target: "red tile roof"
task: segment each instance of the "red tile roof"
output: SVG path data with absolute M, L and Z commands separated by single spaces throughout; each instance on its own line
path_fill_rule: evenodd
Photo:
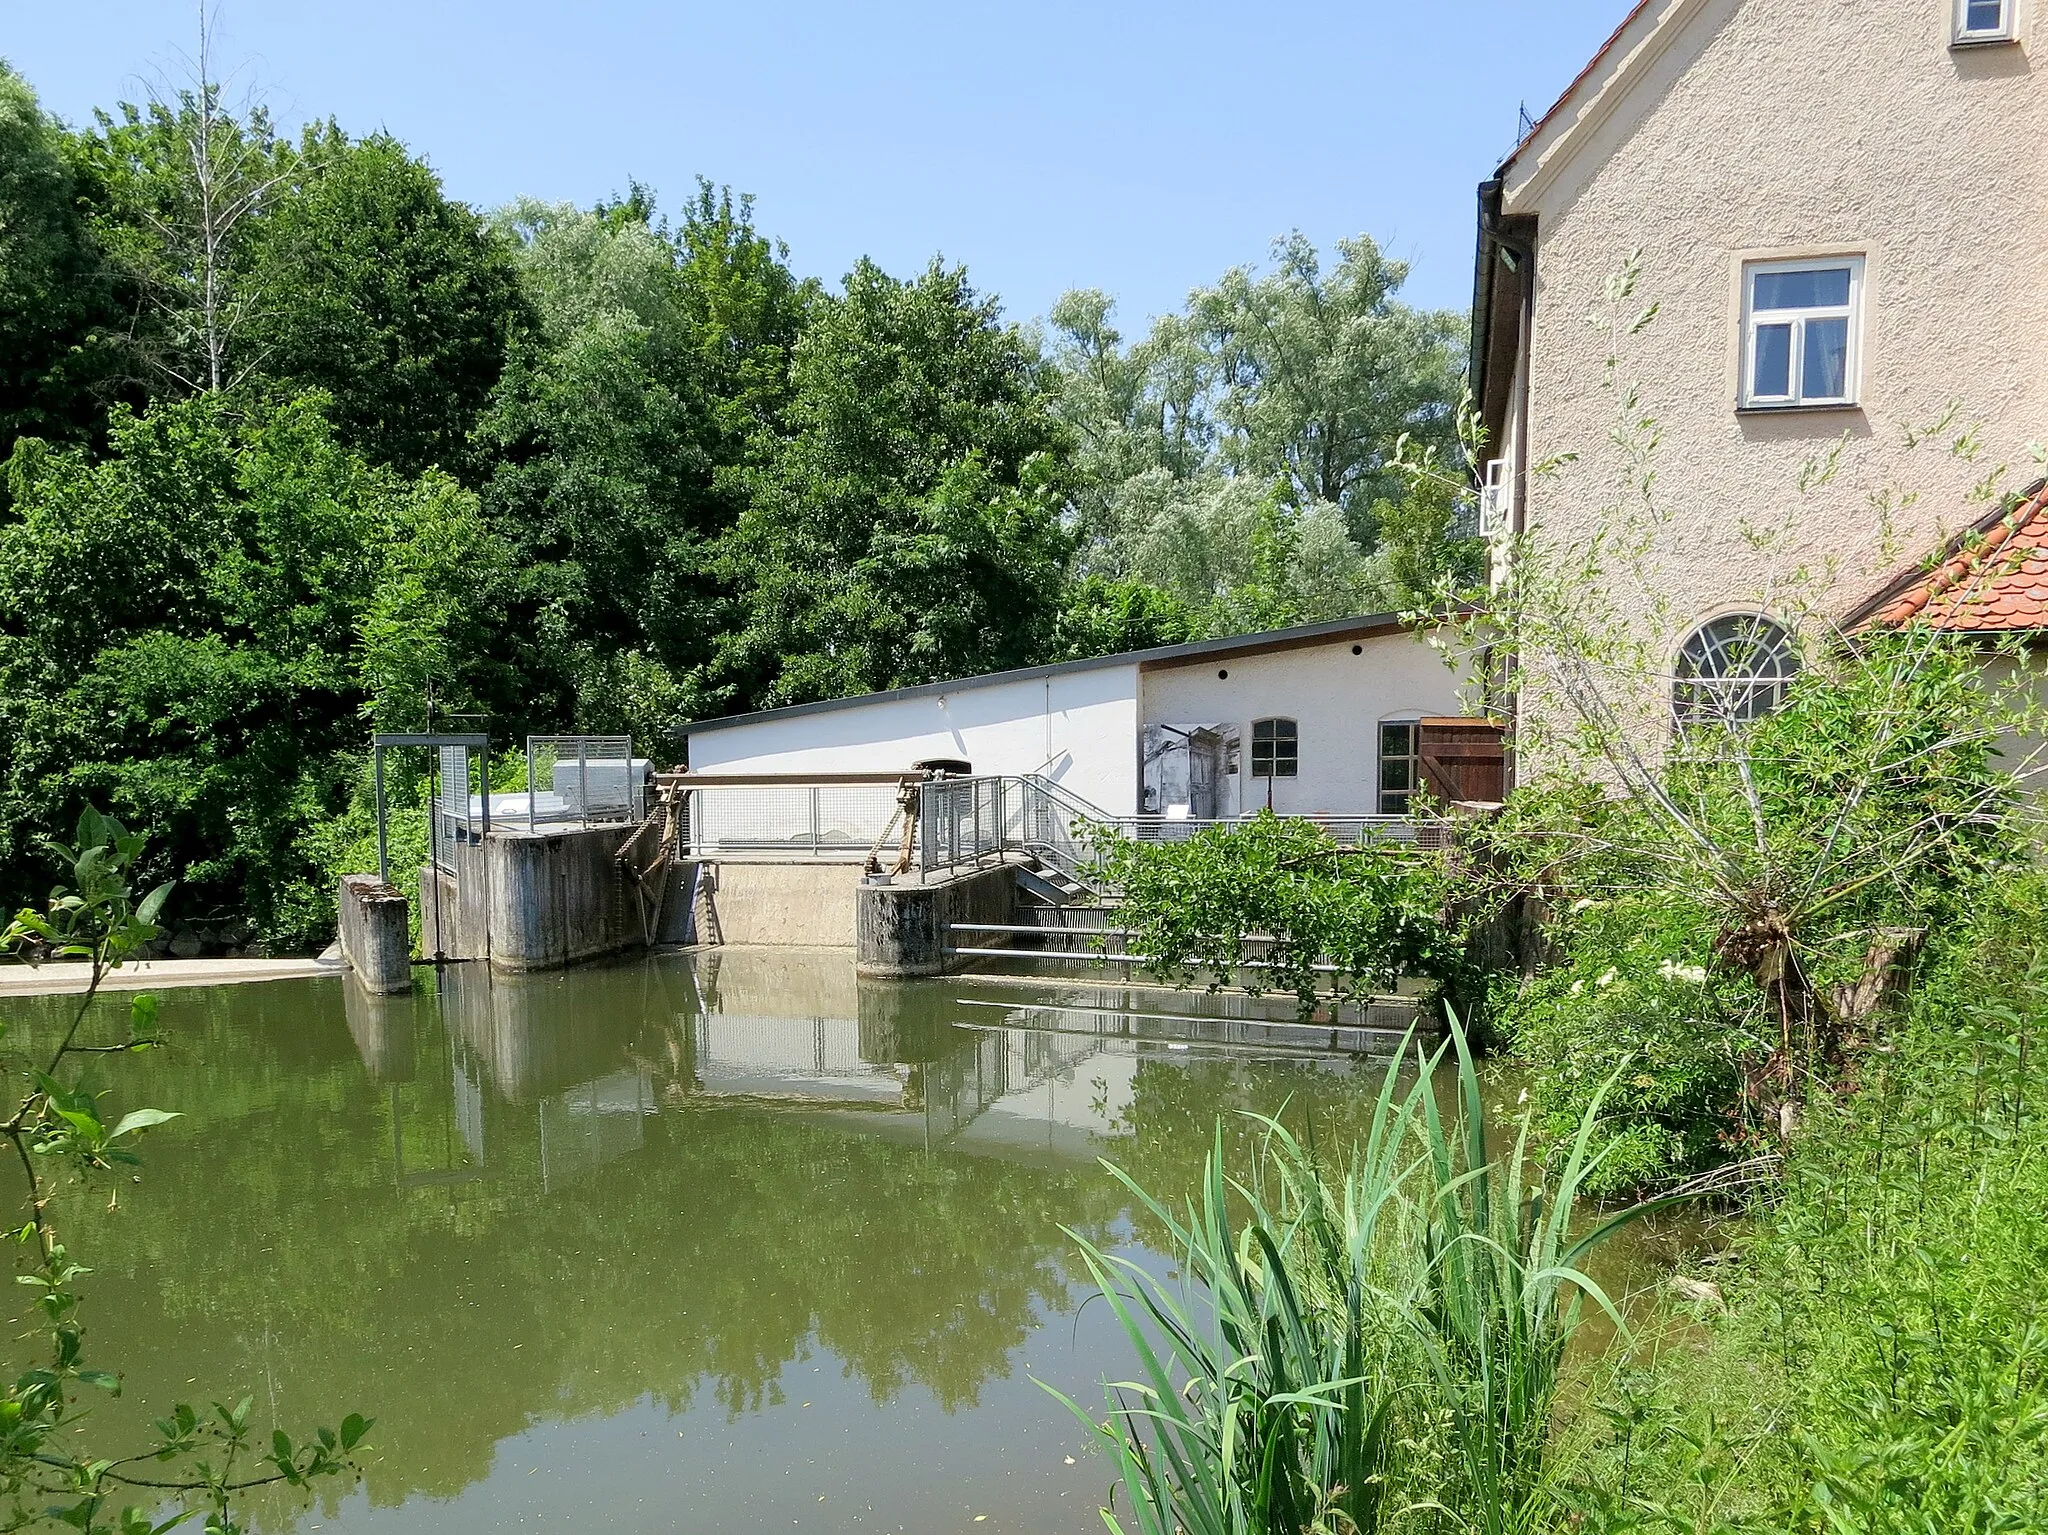
M 1868 622 L 1889 627 L 1919 621 L 1943 630 L 1989 632 L 2048 630 L 2048 481 L 2033 486 L 2008 508 L 1983 522 L 1952 546 L 1940 564 L 1914 578 L 1902 578 L 1876 600 Z

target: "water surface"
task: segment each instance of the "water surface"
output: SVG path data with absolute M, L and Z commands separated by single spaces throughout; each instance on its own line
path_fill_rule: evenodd
M 97 1271 L 84 1285 L 89 1353 L 125 1372 L 125 1396 L 97 1410 L 101 1434 L 129 1443 L 175 1400 L 255 1396 L 263 1437 L 360 1410 L 378 1419 L 362 1483 L 314 1508 L 256 1504 L 263 1528 L 365 1532 L 458 1532 L 596 1524 L 608 1530 L 1096 1531 L 1110 1473 L 1039 1380 L 1090 1404 L 1132 1365 L 1061 1226 L 1157 1265 L 1147 1229 L 1096 1159 L 1106 1155 L 1167 1195 L 1191 1188 L 1220 1121 L 1237 1144 L 1254 1132 L 1233 1110 L 1279 1111 L 1341 1138 L 1366 1113 L 1384 1067 L 1374 1060 L 1169 1039 L 1188 1024 L 1136 1016 L 1202 1010 L 1200 996 L 976 983 L 858 984 L 845 952 L 721 951 L 510 979 L 452 966 L 436 992 L 378 1001 L 333 978 L 164 993 L 169 1050 L 109 1067 L 110 1107 L 164 1106 L 187 1115 L 150 1136 L 141 1177 L 65 1196 L 66 1234 Z M 9 1011 L 40 1033 L 67 1004 L 42 998 Z

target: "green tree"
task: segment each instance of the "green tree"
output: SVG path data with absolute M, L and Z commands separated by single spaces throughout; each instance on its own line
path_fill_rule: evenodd
M 202 23 L 200 52 L 188 87 L 141 107 L 124 102 L 115 113 L 96 112 L 96 127 L 76 141 L 74 153 L 94 237 L 134 298 L 126 345 L 134 372 L 156 391 L 216 393 L 248 378 L 260 354 L 245 333 L 269 296 L 250 267 L 251 243 L 270 202 L 292 168 L 291 152 L 277 139 L 267 112 L 253 101 L 238 113 L 225 101 L 223 86 L 210 75 L 206 29 Z
M 788 703 L 1028 664 L 1042 655 L 1058 604 L 1068 547 L 1059 516 L 1070 486 L 1068 438 L 1051 411 L 1052 382 L 1031 343 L 969 286 L 964 270 L 935 262 L 915 280 L 896 280 L 865 260 L 847 276 L 844 295 L 821 301 L 794 357 L 788 434 L 765 466 L 749 473 L 750 504 L 721 546 L 721 568 L 739 588 L 740 623 L 720 641 L 708 703 Z
M 502 372 L 507 344 L 531 320 L 508 245 L 470 208 L 445 196 L 433 170 L 385 133 L 353 141 L 331 122 L 308 130 L 291 158 L 292 175 L 277 191 L 251 243 L 247 282 L 260 297 L 247 326 L 251 363 L 292 395 L 317 388 L 330 396 L 329 416 L 340 439 L 366 458 L 412 475 L 433 464 L 457 472 L 465 467 L 468 437 Z
M 615 725 L 619 658 L 629 653 L 650 696 L 681 697 L 673 678 L 708 660 L 721 589 L 708 567 L 707 543 L 733 524 L 744 492 L 734 476 L 777 422 L 787 388 L 788 354 L 801 327 L 807 296 L 774 247 L 753 231 L 748 205 L 704 186 L 674 236 L 657 224 L 645 193 L 591 212 L 528 201 L 503 211 L 496 222 L 511 240 L 540 324 L 518 346 L 477 437 L 496 462 L 485 496 L 494 521 L 520 560 L 522 668 L 557 716 L 591 727 Z
M 1201 637 L 1200 616 L 1172 593 L 1137 579 L 1114 580 L 1096 573 L 1068 586 L 1062 608 L 1055 620 L 1051 654 L 1053 660 L 1083 659 L 1179 643 Z
M 0 529 L 0 816 L 9 829 L 0 860 L 7 890 L 25 895 L 34 877 L 25 831 L 96 799 L 164 828 L 151 870 L 186 882 L 195 897 L 244 913 L 273 945 L 298 947 L 325 937 L 333 899 L 300 842 L 347 800 L 367 715 L 388 726 L 420 725 L 425 684 L 453 703 L 479 684 L 501 559 L 473 497 L 437 473 L 409 481 L 358 460 L 336 442 L 315 398 L 246 416 L 219 395 L 158 403 L 146 416 L 116 412 L 104 460 L 24 440 L 8 466 L 17 519 Z
M 24 433 L 61 441 L 87 435 L 99 412 L 96 392 L 112 383 L 121 326 L 114 284 L 79 207 L 80 192 L 65 132 L 42 112 L 30 87 L 0 61 L 0 453 Z
M 1274 244 L 1275 269 L 1265 276 L 1234 268 L 1214 289 L 1197 291 L 1190 300 L 1216 355 L 1221 385 L 1215 412 L 1224 428 L 1223 452 L 1235 470 L 1285 480 L 1294 504 L 1329 503 L 1344 509 L 1354 537 L 1369 550 L 1378 540 L 1368 511 L 1376 499 L 1400 499 L 1408 485 L 1393 464 L 1402 437 L 1451 449 L 1456 445 L 1455 405 L 1461 394 L 1465 327 L 1462 316 L 1412 309 L 1395 298 L 1407 275 L 1406 264 L 1389 260 L 1367 236 L 1337 241 L 1338 264 L 1326 274 L 1313 243 L 1298 232 Z
M 1314 246 L 1298 234 L 1276 244 L 1277 268 L 1266 276 L 1238 267 L 1212 288 L 1194 290 L 1184 313 L 1160 317 L 1144 340 L 1127 345 L 1112 323 L 1112 301 L 1092 289 L 1068 293 L 1054 306 L 1052 356 L 1062 382 L 1058 410 L 1078 443 L 1079 486 L 1073 509 L 1081 574 L 1144 580 L 1202 611 L 1201 629 L 1215 634 L 1419 604 L 1447 571 L 1465 572 L 1475 561 L 1472 542 L 1459 536 L 1451 499 L 1399 472 L 1400 453 L 1454 449 L 1464 329 L 1456 316 L 1413 309 L 1395 297 L 1407 273 L 1366 238 L 1339 242 L 1337 266 L 1326 273 Z

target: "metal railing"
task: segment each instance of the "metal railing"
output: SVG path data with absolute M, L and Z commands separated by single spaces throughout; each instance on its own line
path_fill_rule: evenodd
M 678 857 L 783 856 L 834 861 L 895 862 L 899 814 L 906 802 L 915 807 L 910 867 L 927 874 L 1013 856 L 1027 857 L 1095 895 L 1104 893 L 1100 847 L 1110 833 L 1148 842 L 1184 840 L 1208 828 L 1236 828 L 1242 821 L 1203 821 L 1109 815 L 1051 781 L 1035 775 L 920 779 L 904 774 L 734 775 L 680 773 L 659 778 L 676 803 Z M 1310 817 L 1348 848 L 1394 843 L 1430 845 L 1441 833 L 1436 823 L 1393 816 Z
M 1236 829 L 1250 818 L 1204 820 L 1109 815 L 1043 777 L 1026 775 L 1018 777 L 976 777 L 934 780 L 922 786 L 918 865 L 926 872 L 967 865 L 1008 854 L 1030 855 L 1096 894 L 1102 891 L 1099 846 L 1112 833 L 1143 842 L 1181 842 L 1209 829 Z M 1360 848 L 1397 844 L 1440 847 L 1450 831 L 1445 823 L 1385 815 L 1311 816 L 1298 817 L 1324 827 L 1341 847 Z
M 651 763 L 634 757 L 630 735 L 551 735 L 526 738 L 527 786 L 523 806 L 510 806 L 508 818 L 524 820 L 529 833 L 545 826 L 635 823 L 646 819 Z
M 662 780 L 678 795 L 678 845 L 684 857 L 715 857 L 723 855 L 785 856 L 826 861 L 863 862 L 890 826 L 898 809 L 902 775 L 821 775 L 813 780 L 769 775 L 719 778 L 686 774 Z

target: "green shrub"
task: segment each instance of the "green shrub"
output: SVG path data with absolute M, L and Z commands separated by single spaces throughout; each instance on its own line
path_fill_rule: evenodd
M 1371 989 L 1390 990 L 1404 975 L 1445 979 L 1464 962 L 1465 942 L 1449 918 L 1450 888 L 1440 857 L 1396 845 L 1344 849 L 1317 823 L 1264 812 L 1237 825 L 1210 827 L 1178 841 L 1141 841 L 1110 833 L 1097 847 L 1106 875 L 1123 894 L 1119 914 L 1128 932 L 1129 952 L 1147 956 L 1147 972 L 1181 986 L 1206 981 L 1213 989 L 1241 977 L 1250 990 L 1293 991 L 1305 1016 L 1314 1011 L 1325 988 L 1334 997 Z M 1328 976 L 1315 968 L 1326 961 L 1337 968 Z
M 1568 961 L 1520 985 L 1498 984 L 1495 1010 L 1545 1140 L 1568 1140 L 1592 1099 L 1612 1079 L 1602 1107 L 1603 1159 L 1587 1180 L 1587 1192 L 1602 1197 L 1666 1183 L 1753 1150 L 1759 1134 L 1744 1094 L 1745 1076 L 1770 1048 L 1752 1027 L 1759 999 L 1754 983 L 1712 969 L 1711 929 L 1696 910 L 1639 896 L 1585 907 L 1575 914 Z
M 1645 1337 L 1603 1403 L 1608 1417 L 1578 1494 L 1585 1529 L 1840 1532 L 2020 1531 L 2048 1528 L 2048 1175 L 2048 1087 L 2034 1058 L 2048 1013 L 2048 883 L 2030 874 L 1986 892 L 1975 920 L 1930 953 L 1905 1024 L 1858 1060 L 1859 1088 L 1844 1098 L 1818 1098 L 1788 1149 L 1782 1193 L 1721 1267 L 1725 1309 L 1701 1343 L 1695 1326 Z

